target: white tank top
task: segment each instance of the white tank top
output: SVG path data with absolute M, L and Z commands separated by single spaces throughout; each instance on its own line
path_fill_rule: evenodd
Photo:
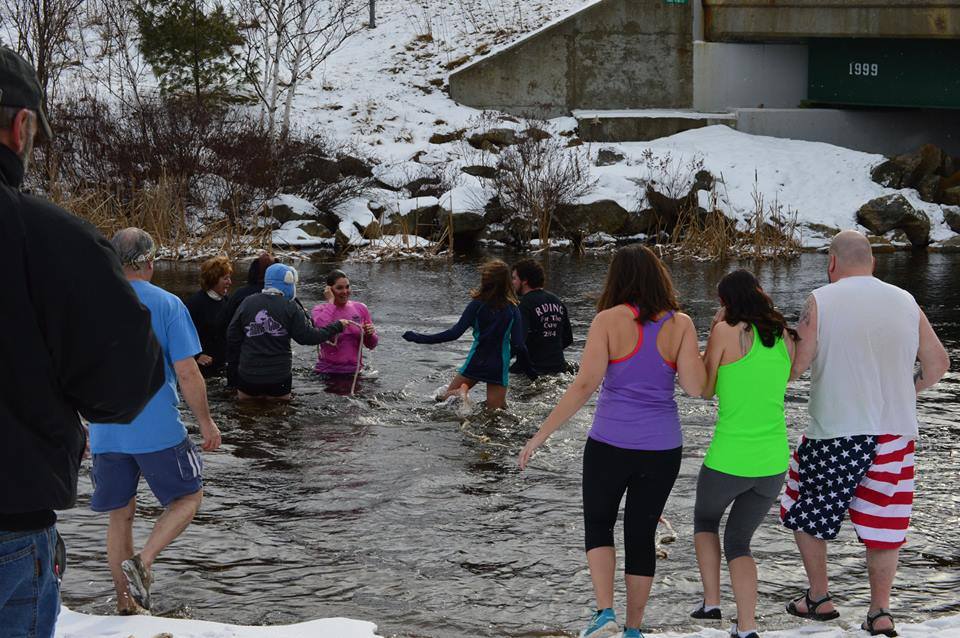
M 813 291 L 817 306 L 818 334 L 818 350 L 812 364 L 809 409 L 811 420 L 806 432 L 807 438 L 820 439 L 856 435 L 897 435 L 916 437 L 918 432 L 915 386 L 913 376 L 919 345 L 919 306 L 908 292 L 870 276 L 848 277 Z

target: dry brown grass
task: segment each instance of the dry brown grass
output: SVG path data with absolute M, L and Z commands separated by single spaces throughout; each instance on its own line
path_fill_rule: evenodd
M 51 201 L 95 226 L 105 237 L 110 238 L 119 230 L 133 226 L 148 231 L 158 244 L 158 254 L 163 257 L 178 259 L 198 258 L 215 254 L 234 256 L 244 255 L 261 248 L 270 248 L 271 228 L 265 228 L 254 234 L 241 234 L 228 218 L 205 224 L 201 232 L 191 232 L 186 220 L 183 184 L 163 176 L 157 184 L 128 189 L 124 197 L 106 188 L 90 188 L 70 190 L 58 181 L 53 181 L 46 193 Z

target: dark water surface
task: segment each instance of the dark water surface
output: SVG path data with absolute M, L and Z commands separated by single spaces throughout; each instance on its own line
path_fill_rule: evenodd
M 433 405 L 432 392 L 447 383 L 469 350 L 469 338 L 439 346 L 418 346 L 399 339 L 405 329 L 432 331 L 452 324 L 467 302 L 467 290 L 476 283 L 476 258 L 456 263 L 347 265 L 357 299 L 369 305 L 382 339 L 368 361 L 376 372 L 353 398 L 328 393 L 312 374 L 315 349 L 296 346 L 294 368 L 295 402 L 286 406 L 237 405 L 218 380 L 208 390 L 224 443 L 221 452 L 205 455 L 206 495 L 201 514 L 155 565 L 154 607 L 169 614 L 240 624 L 281 624 L 337 615 L 375 621 L 383 636 L 430 637 L 576 635 L 594 603 L 582 548 L 580 481 L 581 451 L 593 412 L 592 402 L 542 449 L 527 472 L 517 471 L 516 454 L 559 398 L 569 378 L 532 384 L 518 378 L 510 388 L 508 412 L 459 417 L 452 408 Z M 960 479 L 960 375 L 955 372 L 922 399 L 915 516 L 894 593 L 893 607 L 900 617 L 917 620 L 960 611 Z M 683 398 L 680 402 L 685 437 L 684 462 L 665 514 L 679 535 L 660 565 L 644 629 L 694 630 L 687 616 L 700 594 L 692 543 L 692 509 L 696 479 L 716 413 L 712 402 Z M 106 517 L 89 511 L 89 462 L 84 462 L 79 506 L 61 518 L 71 560 L 64 584 L 65 604 L 80 611 L 111 614 L 115 603 L 105 555 Z M 878 276 L 910 290 L 925 309 L 955 361 L 960 360 L 960 257 L 898 254 L 879 257 Z M 760 569 L 761 628 L 778 628 L 797 624 L 782 612 L 784 601 L 804 585 L 801 564 L 790 534 L 778 526 L 773 511 L 753 542 Z M 548 286 L 568 301 L 577 337 L 572 358 L 578 358 L 593 312 L 590 294 L 600 288 L 608 257 L 564 258 L 551 258 Z M 830 547 L 832 587 L 847 623 L 860 622 L 869 597 L 862 552 L 848 524 Z M 790 264 L 760 266 L 761 282 L 788 316 L 795 320 L 808 292 L 825 282 L 825 256 L 808 254 Z M 714 284 L 728 268 L 713 264 L 673 264 L 671 268 L 686 310 L 694 317 L 703 338 L 716 307 Z M 185 297 L 198 279 L 196 265 L 164 265 L 155 282 Z M 786 404 L 792 444 L 805 424 L 806 381 L 790 386 Z M 300 297 L 309 309 L 321 296 L 321 279 L 330 264 L 302 263 Z M 140 547 L 161 509 L 142 483 L 135 544 Z M 724 573 L 724 612 L 733 616 L 732 596 Z M 623 586 L 618 575 L 617 607 L 623 610 Z

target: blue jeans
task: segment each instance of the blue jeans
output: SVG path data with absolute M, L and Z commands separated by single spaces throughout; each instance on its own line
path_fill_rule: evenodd
M 54 568 L 56 537 L 55 525 L 39 531 L 17 532 L 0 531 L 0 629 L 5 638 L 52 638 L 60 606 L 60 591 L 59 580 Z

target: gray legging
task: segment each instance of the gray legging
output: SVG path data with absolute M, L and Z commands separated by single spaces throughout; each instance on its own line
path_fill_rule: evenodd
M 720 521 L 727 508 L 733 503 L 726 523 L 723 542 L 724 552 L 727 562 L 743 556 L 751 556 L 750 545 L 752 537 L 778 496 L 786 473 L 763 477 L 740 477 L 716 471 L 703 465 L 698 479 L 694 517 L 694 533 L 707 532 L 718 534 Z

